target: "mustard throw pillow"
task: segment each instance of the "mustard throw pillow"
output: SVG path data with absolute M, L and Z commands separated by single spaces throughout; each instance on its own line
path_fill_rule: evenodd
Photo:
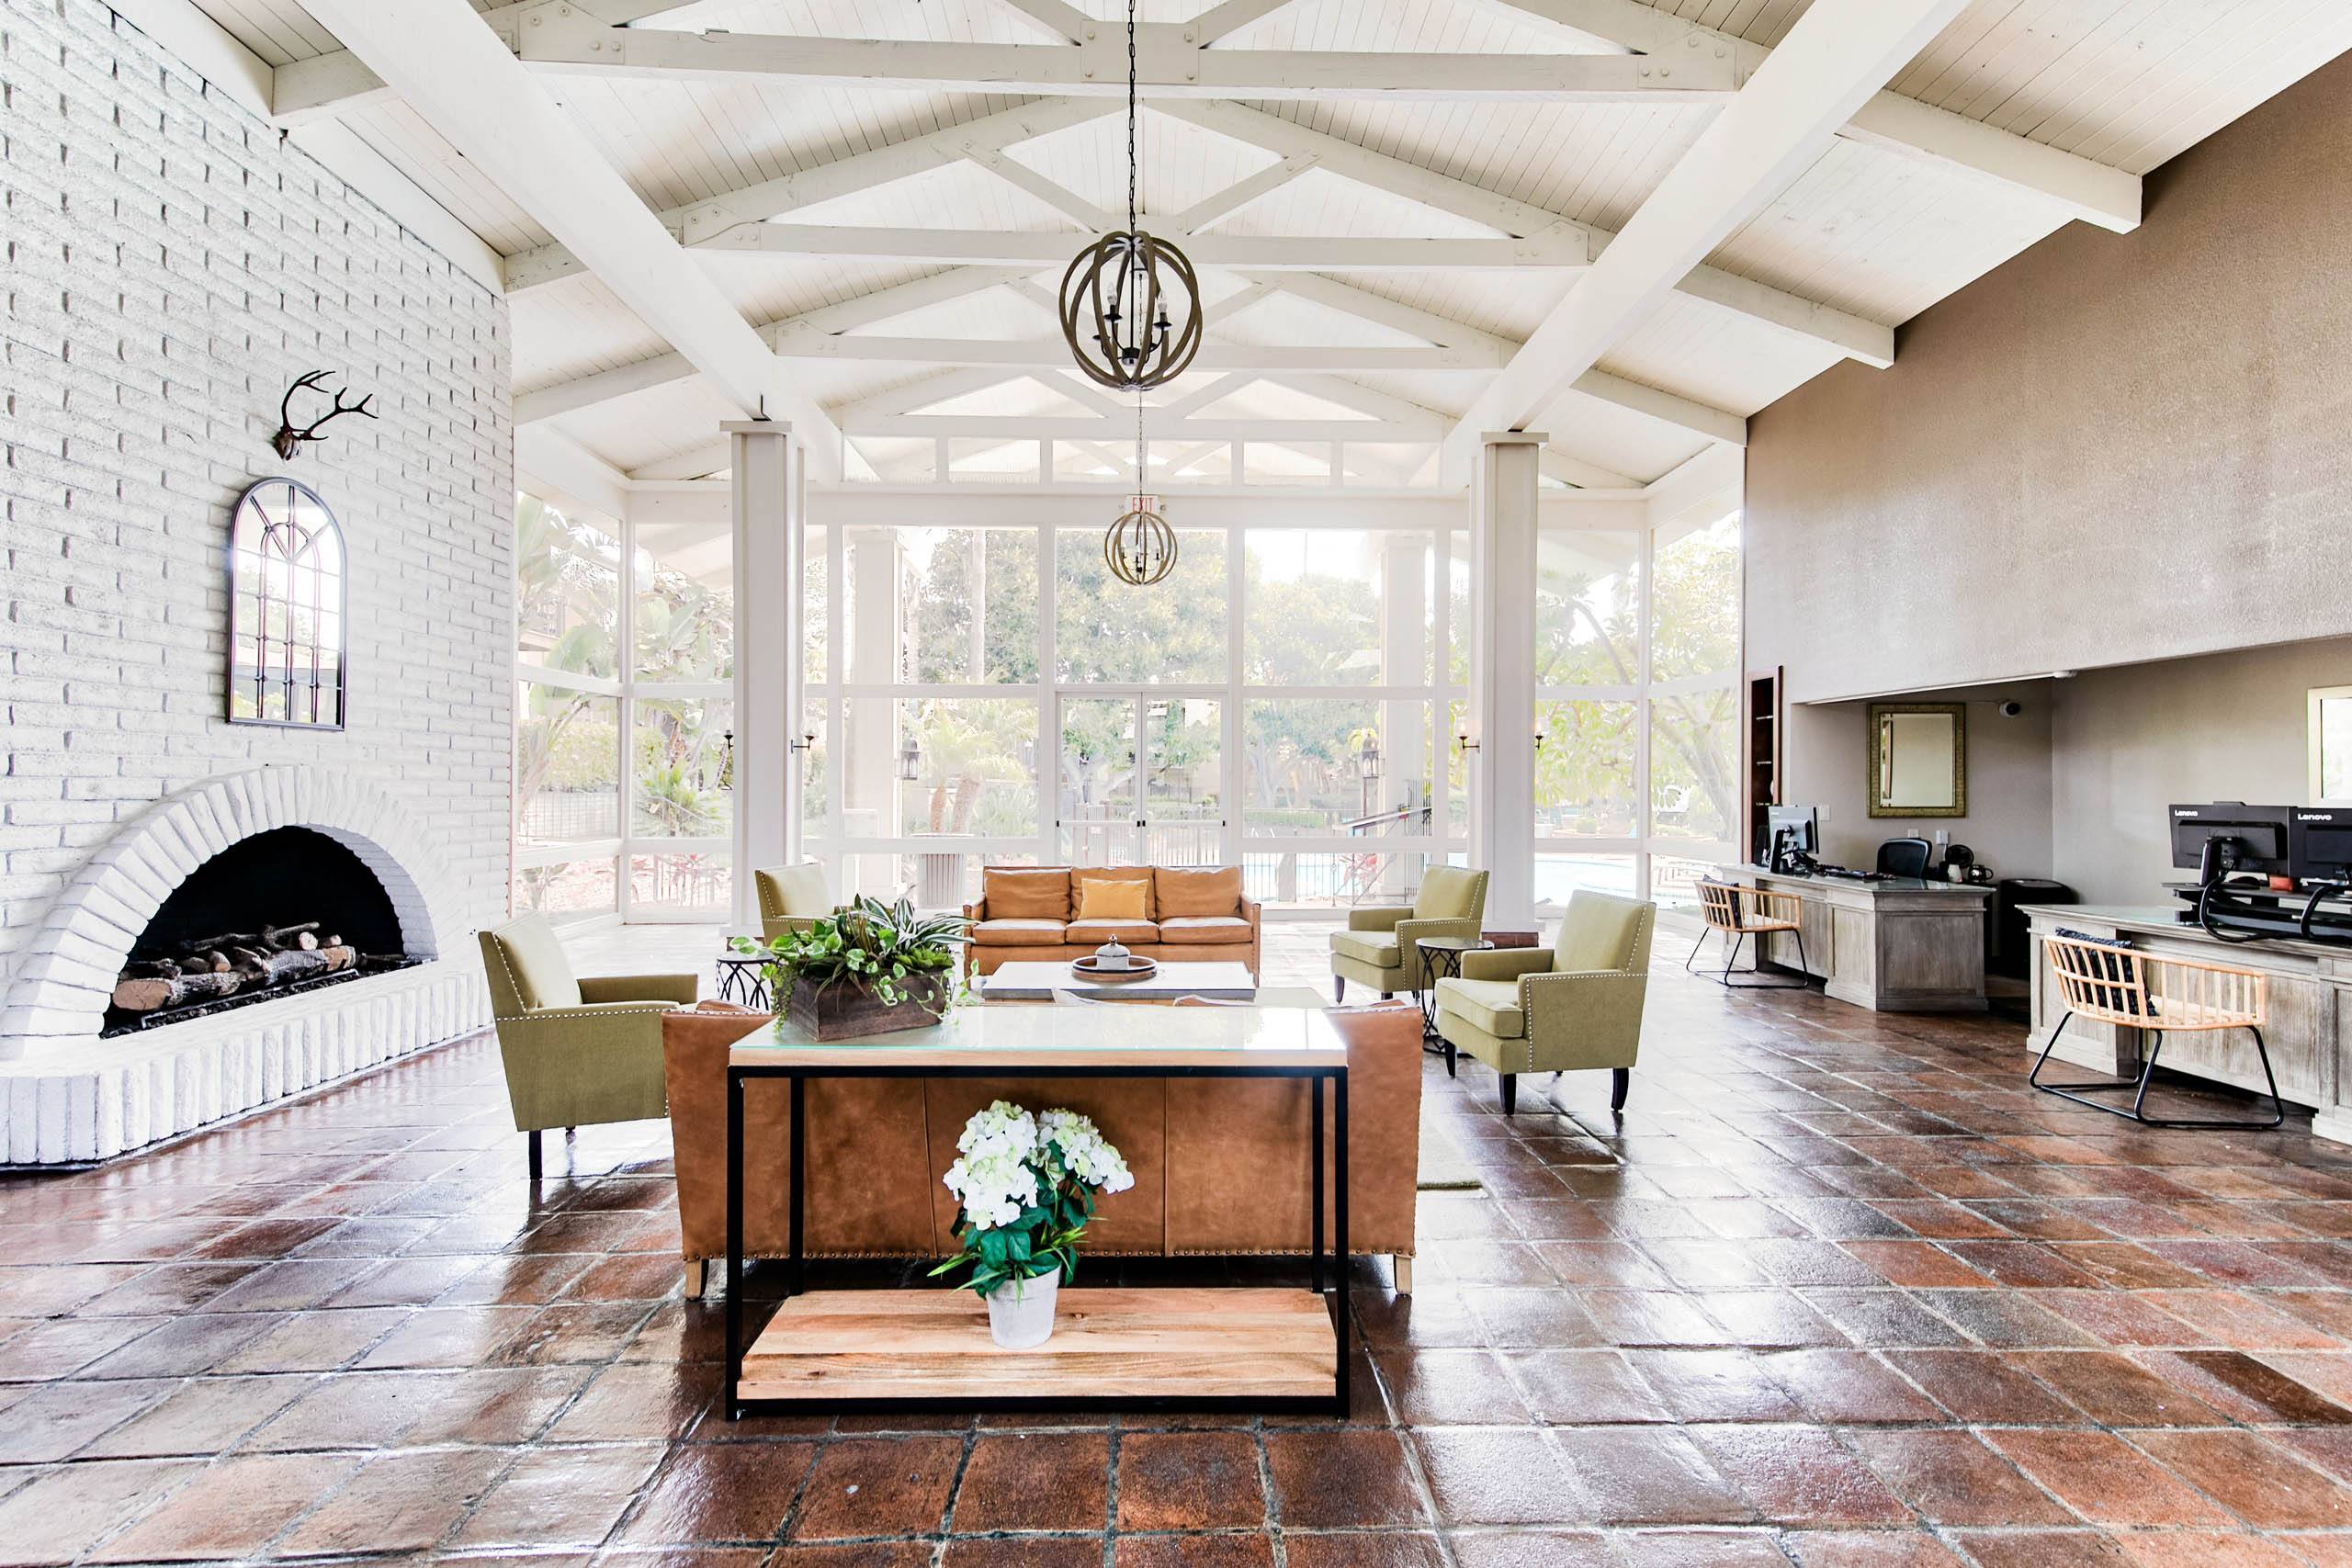
M 1080 885 L 1080 902 L 1076 917 L 1077 920 L 1141 920 L 1145 919 L 1147 884 L 1139 881 L 1089 880 Z

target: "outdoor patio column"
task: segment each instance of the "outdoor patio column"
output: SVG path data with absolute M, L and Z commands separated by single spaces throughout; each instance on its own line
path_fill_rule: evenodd
M 901 552 L 898 531 L 886 525 L 852 528 L 845 536 L 846 621 L 836 619 L 831 636 L 846 644 L 845 681 L 854 686 L 887 686 L 904 673 L 898 668 Z M 899 830 L 895 700 L 885 695 L 852 695 L 843 704 L 844 736 L 837 743 L 837 778 L 842 790 L 842 833 L 848 839 L 894 837 Z M 843 898 L 861 891 L 888 900 L 896 895 L 900 881 L 898 858 L 887 852 L 841 856 L 834 893 Z
M 1430 636 L 1429 622 L 1430 536 L 1417 530 L 1388 535 L 1382 559 L 1382 682 L 1388 686 L 1409 687 L 1430 683 Z M 1407 699 L 1382 703 L 1379 742 L 1383 754 L 1383 775 L 1366 801 L 1371 811 L 1404 808 L 1408 814 L 1401 822 L 1374 830 L 1385 835 L 1412 836 L 1434 831 L 1442 835 L 1442 826 L 1424 822 L 1419 814 L 1425 802 L 1430 772 L 1426 755 L 1430 719 L 1425 700 Z M 1408 902 L 1420 876 L 1419 860 L 1399 855 L 1385 861 L 1377 886 L 1384 901 Z
M 790 745 L 803 709 L 801 694 L 802 620 L 803 490 L 797 471 L 805 462 L 785 421 L 724 422 L 729 444 L 730 508 L 734 558 L 734 752 L 735 857 L 732 872 L 732 922 L 739 927 L 757 927 L 754 870 L 788 863 L 797 856 L 798 783 Z
M 1472 495 L 1471 738 L 1478 749 L 1469 753 L 1473 864 L 1488 870 L 1487 924 L 1523 928 L 1534 925 L 1533 878 L 1534 668 L 1539 462 L 1546 434 L 1505 431 L 1485 434 Z

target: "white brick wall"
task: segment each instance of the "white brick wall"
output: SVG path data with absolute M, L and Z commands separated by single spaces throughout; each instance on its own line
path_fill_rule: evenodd
M 382 788 L 426 834 L 456 918 L 466 927 L 495 920 L 506 907 L 510 769 L 512 430 L 505 304 L 93 0 L 7 0 L 0 6 L 0 716 L 6 728 L 0 786 L 0 989 L 15 979 L 31 937 L 95 848 L 158 799 L 220 773 L 283 762 L 344 770 Z M 282 471 L 318 488 L 341 521 L 351 557 L 349 730 L 307 734 L 224 722 L 224 538 L 233 502 L 253 479 Z M 286 385 L 319 367 L 374 399 L 380 421 L 336 420 L 325 443 L 286 463 L 269 446 Z M 464 954 L 463 931 L 442 932 L 444 951 Z

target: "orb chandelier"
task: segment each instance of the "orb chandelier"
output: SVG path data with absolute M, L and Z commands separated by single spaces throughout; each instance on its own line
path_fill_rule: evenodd
M 1109 569 L 1119 580 L 1135 586 L 1151 586 L 1164 580 L 1175 566 L 1178 555 L 1177 536 L 1158 509 L 1154 498 L 1140 495 L 1129 498 L 1128 509 L 1111 526 L 1104 538 L 1104 559 Z
M 1094 382 L 1117 390 L 1154 389 L 1170 383 L 1190 367 L 1201 344 L 1203 321 L 1198 281 L 1192 263 L 1176 245 L 1142 231 L 1138 220 L 1136 3 L 1129 0 L 1127 21 L 1129 65 L 1127 134 L 1129 181 L 1126 229 L 1102 236 L 1075 257 L 1065 274 L 1060 293 L 1061 325 L 1079 367 Z

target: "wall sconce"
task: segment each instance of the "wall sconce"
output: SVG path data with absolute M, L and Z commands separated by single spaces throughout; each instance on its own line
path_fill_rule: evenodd
M 788 740 L 788 750 L 804 752 L 812 750 L 817 738 L 815 732 L 811 731 Z
M 921 774 L 922 752 L 917 739 L 910 734 L 905 740 L 899 753 L 897 775 L 900 781 L 913 782 L 919 779 Z
M 1457 727 L 1455 737 L 1456 747 L 1464 753 L 1480 750 L 1480 741 L 1475 737 L 1470 722 L 1465 718 Z
M 1544 719 L 1539 715 L 1534 722 L 1532 738 L 1534 749 L 1538 753 L 1544 749 L 1547 737 L 1547 728 Z

